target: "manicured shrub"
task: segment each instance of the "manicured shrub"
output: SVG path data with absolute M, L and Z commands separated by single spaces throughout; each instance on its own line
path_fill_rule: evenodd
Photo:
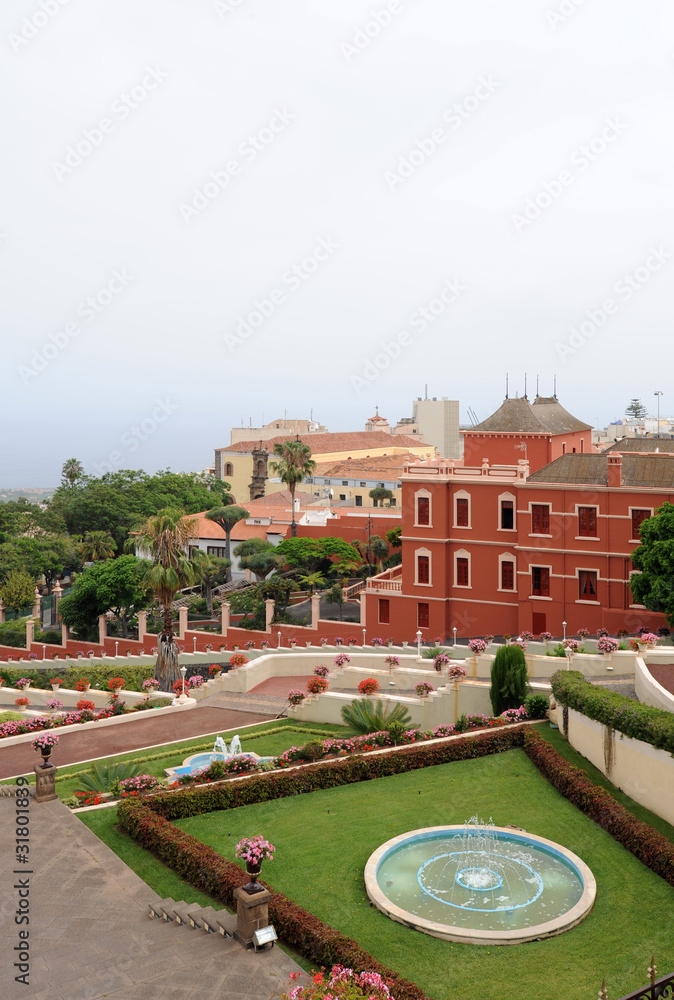
M 490 698 L 494 715 L 498 716 L 507 709 L 516 708 L 522 705 L 527 695 L 528 683 L 526 662 L 524 652 L 519 646 L 502 646 L 497 652 L 491 667 L 491 679 Z
M 304 760 L 311 761 L 316 761 L 321 759 L 324 754 L 324 750 L 322 742 L 315 740 L 311 740 L 302 749 L 302 756 Z
M 527 696 L 524 703 L 527 714 L 530 719 L 541 719 L 546 717 L 549 707 L 549 699 L 547 695 L 539 693 L 534 693 Z

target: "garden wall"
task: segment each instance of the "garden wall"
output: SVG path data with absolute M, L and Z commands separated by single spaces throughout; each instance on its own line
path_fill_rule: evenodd
M 655 656 L 650 652 L 642 657 L 637 657 L 637 668 L 635 674 L 635 691 L 640 702 L 658 708 L 674 712 L 674 696 L 655 680 L 647 668 L 646 663 L 662 662 L 663 658 L 660 654 Z M 671 652 L 667 659 L 674 660 Z M 674 677 L 674 664 L 671 668 Z
M 594 720 L 590 719 L 573 709 L 569 709 L 567 738 L 571 746 L 598 768 L 610 781 L 636 801 L 670 823 L 674 825 L 674 758 L 667 752 L 657 749 L 645 742 L 627 737 Z M 562 711 L 560 706 L 550 715 L 562 729 Z

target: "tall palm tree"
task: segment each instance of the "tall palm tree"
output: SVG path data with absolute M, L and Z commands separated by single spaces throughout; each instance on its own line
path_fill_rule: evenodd
M 295 520 L 295 509 L 294 502 L 297 485 L 314 472 L 316 467 L 316 462 L 311 459 L 311 448 L 298 439 L 274 444 L 274 454 L 279 457 L 279 462 L 271 462 L 270 467 L 288 487 L 291 495 L 292 516 L 291 525 L 291 537 L 297 537 L 297 526 Z
M 230 560 L 206 554 L 198 550 L 193 553 L 193 561 L 197 577 L 203 586 L 207 603 L 207 610 L 209 615 L 213 615 L 213 587 L 224 581 L 231 564 Z
M 63 463 L 62 470 L 62 480 L 70 486 L 74 485 L 75 482 L 84 475 L 84 469 L 81 463 L 76 458 L 70 458 Z
M 195 581 L 195 569 L 187 554 L 189 543 L 196 533 L 196 524 L 194 520 L 184 518 L 183 512 L 174 508 L 165 508 L 149 518 L 136 534 L 136 543 L 141 552 L 149 555 L 151 562 L 143 576 L 143 583 L 154 592 L 156 598 L 163 607 L 163 625 L 157 641 L 158 651 L 154 675 L 159 682 L 160 690 L 170 692 L 179 676 L 178 647 L 173 629 L 173 614 L 172 603 L 177 592 Z
M 370 537 L 370 550 L 372 555 L 377 561 L 379 565 L 379 571 L 381 572 L 383 568 L 383 560 L 387 558 L 389 553 L 389 547 L 386 541 L 376 534 Z
M 205 517 L 219 525 L 225 533 L 226 538 L 225 545 L 225 555 L 231 566 L 231 548 L 230 544 L 231 532 L 234 527 L 240 520 L 248 518 L 250 515 L 248 511 L 241 507 L 236 505 L 229 505 L 214 508 L 205 513 Z M 228 569 L 227 579 L 231 579 L 231 575 Z
M 117 547 L 114 539 L 107 531 L 101 530 L 91 531 L 86 533 L 83 540 L 78 547 L 83 560 L 93 562 L 106 560 L 114 557 Z

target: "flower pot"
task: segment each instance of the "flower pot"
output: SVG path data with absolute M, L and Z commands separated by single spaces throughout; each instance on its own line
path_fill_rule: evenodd
M 51 755 L 52 750 L 51 746 L 47 748 L 41 748 L 40 751 L 42 758 L 42 762 L 39 766 L 42 768 L 47 768 L 52 766 L 49 759 Z
M 250 882 L 243 886 L 243 888 L 248 894 L 252 894 L 264 891 L 264 887 L 258 884 L 257 881 L 261 871 L 261 863 L 255 864 L 249 861 L 246 861 L 246 872 L 250 877 Z
M 305 645 L 307 648 L 311 647 L 312 643 L 309 641 L 305 641 Z
M 122 690 L 121 686 L 117 688 L 113 689 L 113 695 L 118 698 Z
M 51 685 L 53 693 L 54 692 L 58 691 L 60 684 L 56 683 L 56 684 L 52 683 Z

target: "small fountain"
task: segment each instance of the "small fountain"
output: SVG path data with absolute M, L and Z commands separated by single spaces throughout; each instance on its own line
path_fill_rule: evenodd
M 233 757 L 242 753 L 240 738 L 237 734 L 232 739 L 228 750 L 226 742 L 221 736 L 217 736 L 214 743 L 214 747 L 210 757 L 211 762 L 218 760 L 226 761 Z
M 476 944 L 512 944 L 557 934 L 578 924 L 592 907 L 597 886 L 589 868 L 578 857 L 555 843 L 514 828 L 500 828 L 474 817 L 462 826 L 439 827 L 413 831 L 389 841 L 372 854 L 365 869 L 365 884 L 372 903 L 393 919 L 439 938 Z
M 219 761 L 226 762 L 235 757 L 240 756 L 250 757 L 258 761 L 266 761 L 273 760 L 273 757 L 261 757 L 256 753 L 251 751 L 243 752 L 239 735 L 235 735 L 228 747 L 226 742 L 222 736 L 217 736 L 211 753 L 206 752 L 190 756 L 183 761 L 183 765 L 178 767 L 166 768 L 165 773 L 170 777 L 176 777 L 188 774 L 195 775 L 205 770 L 213 763 Z

